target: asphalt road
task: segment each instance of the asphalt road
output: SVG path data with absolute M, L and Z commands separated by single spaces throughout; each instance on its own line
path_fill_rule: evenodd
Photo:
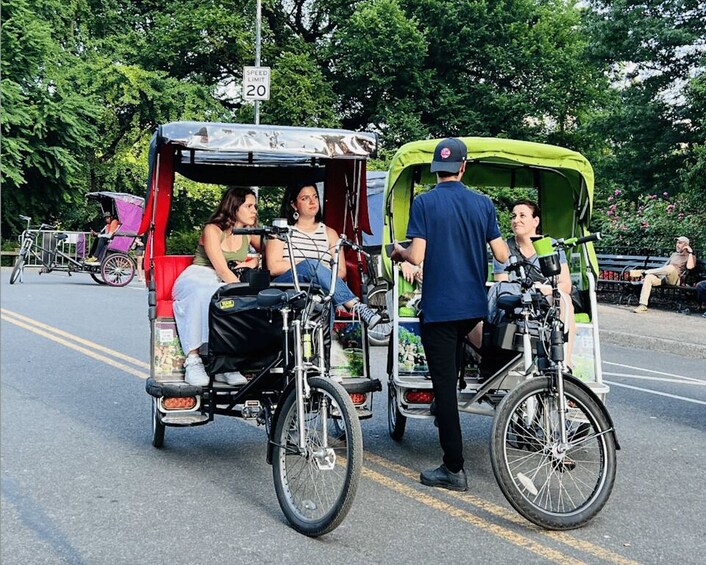
M 100 286 L 84 275 L 26 273 L 25 283 L 8 286 L 9 268 L 1 269 L 1 468 L 2 478 L 0 559 L 3 564 L 230 563 L 676 563 L 702 563 L 706 550 L 706 449 L 706 380 L 704 360 L 607 345 L 603 347 L 605 379 L 612 384 L 607 403 L 619 433 L 618 474 L 612 497 L 601 513 L 586 527 L 566 533 L 545 532 L 524 521 L 505 501 L 495 481 L 489 462 L 490 417 L 462 417 L 470 491 L 456 494 L 420 486 L 418 471 L 439 464 L 440 454 L 435 429 L 428 420 L 410 421 L 403 441 L 395 444 L 387 434 L 385 394 L 377 394 L 373 419 L 364 421 L 365 470 L 353 508 L 339 529 L 319 539 L 309 539 L 291 530 L 277 503 L 270 467 L 265 463 L 265 432 L 238 420 L 221 417 L 209 425 L 186 429 L 168 428 L 163 450 L 151 447 L 150 400 L 143 388 L 148 373 L 149 339 L 145 290 L 135 282 L 122 290 Z M 375 376 L 384 379 L 384 349 L 373 349 Z

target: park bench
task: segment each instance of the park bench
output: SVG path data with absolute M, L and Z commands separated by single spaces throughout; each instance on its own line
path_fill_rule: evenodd
M 668 261 L 668 257 L 654 255 L 612 254 L 599 254 L 597 256 L 599 268 L 597 287 L 598 293 L 614 296 L 618 304 L 637 305 L 643 281 L 630 276 L 630 271 L 651 269 L 661 267 Z M 696 296 L 695 284 L 706 277 L 706 260 L 699 259 L 694 269 L 687 271 L 677 285 L 663 284 L 652 288 L 651 301 L 655 298 L 662 299 L 675 305 L 678 311 L 687 311 L 689 303 L 695 302 Z
M 19 255 L 19 248 L 9 250 L 4 250 L 0 251 L 0 262 L 3 266 L 8 264 L 13 265 L 17 256 Z

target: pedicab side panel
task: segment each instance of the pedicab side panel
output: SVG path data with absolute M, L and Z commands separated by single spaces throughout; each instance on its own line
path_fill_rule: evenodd
M 468 148 L 467 168 L 462 182 L 473 187 L 525 187 L 538 189 L 543 231 L 555 237 L 576 237 L 588 234 L 588 224 L 591 217 L 594 176 L 590 163 L 580 154 L 571 150 L 551 145 L 503 139 L 470 137 L 462 139 Z M 435 185 L 437 175 L 429 171 L 435 147 L 440 140 L 425 140 L 406 144 L 398 150 L 391 163 L 385 188 L 383 245 L 406 239 L 406 231 L 416 184 Z M 573 282 L 589 305 L 589 313 L 577 315 L 576 374 L 603 399 L 609 388 L 602 383 L 601 363 L 595 290 L 595 275 L 598 271 L 593 244 L 587 243 L 573 259 L 571 265 Z M 398 278 L 397 310 L 392 314 L 402 321 L 406 319 L 398 309 L 406 307 L 404 297 L 399 296 L 402 280 Z M 390 281 L 394 280 L 391 260 L 383 253 L 383 274 Z

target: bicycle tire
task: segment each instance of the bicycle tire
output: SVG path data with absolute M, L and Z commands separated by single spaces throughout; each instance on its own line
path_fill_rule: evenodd
M 97 283 L 101 285 L 103 285 L 108 284 L 103 279 L 100 274 L 101 273 L 95 273 L 91 272 L 89 273 L 92 279 Z
M 504 496 L 519 513 L 534 524 L 550 530 L 568 530 L 583 526 L 596 516 L 609 499 L 614 484 L 617 464 L 615 438 L 609 421 L 596 400 L 578 385 L 564 380 L 564 394 L 569 407 L 566 414 L 567 446 L 564 454 L 556 450 L 559 443 L 558 414 L 556 406 L 557 392 L 552 388 L 550 377 L 536 377 L 520 384 L 507 395 L 498 408 L 493 424 L 490 453 L 493 472 Z
M 103 259 L 101 266 L 101 275 L 106 284 L 115 287 L 123 287 L 130 283 L 135 275 L 135 265 L 131 258 L 126 254 L 122 253 L 111 253 Z
M 284 514 L 295 530 L 310 537 L 316 537 L 330 532 L 340 524 L 347 514 L 355 497 L 362 470 L 363 445 L 360 424 L 349 396 L 340 384 L 323 377 L 311 377 L 308 382 L 312 393 L 304 400 L 306 439 L 306 453 L 300 453 L 298 445 L 297 395 L 293 387 L 283 402 L 281 412 L 277 420 L 273 437 L 273 474 L 277 498 Z M 325 422 L 321 413 L 325 405 L 328 415 Z M 331 420 L 339 418 L 341 426 L 334 426 Z M 324 436 L 329 449 L 324 452 Z
M 9 283 L 11 285 L 15 283 L 20 277 L 22 273 L 26 259 L 26 254 L 20 253 L 17 258 L 14 265 L 10 276 Z
M 152 398 L 152 444 L 155 448 L 159 448 L 163 447 L 166 426 L 162 422 L 160 413 L 157 407 L 159 400 L 156 398 Z
M 387 311 L 386 294 L 388 289 L 386 284 L 381 284 L 372 289 L 367 298 L 367 302 L 370 307 L 377 309 L 379 313 L 383 316 L 383 320 L 367 332 L 368 337 L 368 341 L 371 345 L 380 346 L 384 346 L 388 344 L 392 330 L 392 322 Z
M 407 417 L 400 412 L 397 402 L 397 390 L 392 382 L 388 382 L 388 432 L 392 439 L 396 441 L 401 441 L 404 435 L 406 427 Z

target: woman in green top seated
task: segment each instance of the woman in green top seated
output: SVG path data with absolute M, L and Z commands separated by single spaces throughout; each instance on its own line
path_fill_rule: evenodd
M 258 252 L 260 248 L 259 237 L 231 233 L 232 229 L 255 225 L 257 218 L 257 206 L 255 193 L 249 188 L 231 187 L 225 193 L 217 209 L 207 222 L 198 243 L 193 264 L 183 271 L 176 280 L 172 291 L 174 315 L 183 351 L 188 353 L 184 364 L 186 382 L 196 386 L 208 386 L 209 379 L 198 351 L 201 345 L 208 341 L 208 312 L 211 297 L 221 285 L 240 281 L 228 266 L 228 261 L 236 261 L 236 267 L 251 266 L 245 264 L 251 244 Z M 214 379 L 233 385 L 242 385 L 247 382 L 239 372 L 217 374 Z

